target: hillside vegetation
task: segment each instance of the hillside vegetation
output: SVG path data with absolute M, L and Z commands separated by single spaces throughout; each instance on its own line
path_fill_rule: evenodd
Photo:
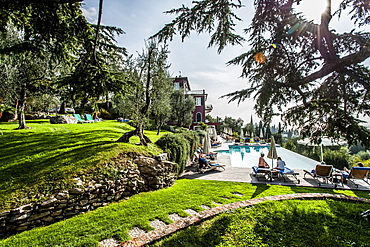
M 130 125 L 111 120 L 87 124 L 50 124 L 48 120 L 34 120 L 27 123 L 32 129 L 24 130 L 14 130 L 18 127 L 18 123 L 0 123 L 0 211 L 1 211 L 31 202 L 41 200 L 58 191 L 64 189 L 71 188 L 75 182 L 73 178 L 83 175 L 104 166 L 105 162 L 121 153 L 135 153 L 150 156 L 158 154 L 162 151 L 155 144 L 145 147 L 134 144 L 140 140 L 134 136 L 130 140 L 130 144 L 115 142 L 122 134 L 133 129 Z M 146 133 L 153 142 L 160 138 L 155 131 L 146 131 Z

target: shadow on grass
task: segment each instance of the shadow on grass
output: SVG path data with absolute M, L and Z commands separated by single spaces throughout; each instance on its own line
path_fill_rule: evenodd
M 5 143 L 0 148 L 2 154 L 0 158 L 0 198 L 3 200 L 12 193 L 29 185 L 36 186 L 42 183 L 49 183 L 64 178 L 68 175 L 74 175 L 80 170 L 95 165 L 106 157 L 103 153 L 107 152 L 119 144 L 115 142 L 120 134 L 110 130 L 98 130 L 96 129 L 76 132 L 70 131 L 60 131 L 52 133 L 49 132 L 37 134 L 28 132 L 14 131 L 3 137 Z
M 265 184 L 253 184 L 251 185 L 256 187 L 253 194 L 252 194 L 251 198 L 255 198 L 259 197 L 259 195 L 263 193 L 270 188 L 270 186 Z
M 359 212 L 365 210 L 368 204 L 329 200 L 315 200 L 311 201 L 287 200 L 261 203 L 249 208 L 243 208 L 223 213 L 208 221 L 204 222 L 200 225 L 193 226 L 149 246 L 269 246 L 367 246 L 368 240 L 367 232 L 370 232 L 370 226 L 365 218 L 359 217 Z
M 190 227 L 185 231 L 181 231 L 175 234 L 175 236 L 168 239 L 163 240 L 160 246 L 169 246 L 167 247 L 180 246 L 194 247 L 205 246 L 217 246 L 222 241 L 222 237 L 225 233 L 226 235 L 227 227 L 231 223 L 231 218 L 227 217 L 219 217 L 210 226 L 205 229 L 196 225 Z M 153 245 L 156 246 L 155 242 Z

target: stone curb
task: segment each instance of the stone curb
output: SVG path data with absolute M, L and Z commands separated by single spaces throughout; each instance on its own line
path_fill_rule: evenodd
M 269 201 L 278 201 L 296 199 L 308 200 L 313 199 L 325 199 L 346 200 L 362 202 L 370 204 L 370 199 L 348 196 L 338 194 L 318 193 L 299 193 L 297 194 L 289 194 L 265 197 L 236 202 L 224 205 L 219 206 L 200 212 L 196 214 L 170 224 L 158 229 L 149 232 L 122 243 L 118 246 L 123 247 L 139 247 L 157 240 L 172 234 L 177 231 L 181 230 L 191 225 L 194 225 L 200 222 L 210 218 L 220 213 L 230 210 L 244 207 L 248 207 L 262 202 Z

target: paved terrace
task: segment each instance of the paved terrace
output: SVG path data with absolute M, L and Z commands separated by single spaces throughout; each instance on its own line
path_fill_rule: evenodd
M 201 205 L 205 210 L 201 212 L 196 212 L 191 209 L 185 210 L 190 216 L 183 218 L 175 214 L 168 216 L 174 222 L 168 225 L 158 219 L 149 223 L 155 230 L 148 232 L 136 227 L 129 232 L 132 239 L 122 243 L 112 238 L 103 240 L 98 244 L 102 247 L 136 247 L 143 246 L 157 240 L 183 229 L 191 225 L 197 224 L 215 215 L 232 209 L 251 206 L 267 200 L 309 199 L 328 198 L 339 200 L 349 200 L 370 203 L 370 199 L 352 197 L 336 194 L 314 193 L 299 193 L 295 194 L 281 195 L 261 198 L 257 198 L 245 201 L 241 201 L 211 208 L 205 205 Z M 207 172 L 203 174 L 195 172 L 196 167 L 189 167 L 182 177 L 184 179 L 199 179 L 238 182 L 255 183 L 267 184 L 286 185 L 318 187 L 317 181 L 308 175 L 305 179 L 303 170 L 296 170 L 299 174 L 298 178 L 300 181 L 299 185 L 295 179 L 284 181 L 277 180 L 271 181 L 261 179 L 258 181 L 252 174 L 252 169 L 248 168 L 232 167 L 229 154 L 218 153 L 217 163 L 225 165 L 225 170 L 215 170 Z M 359 188 L 350 183 L 342 185 L 338 184 L 337 189 L 366 190 L 370 190 L 370 186 L 362 181 L 358 181 Z M 230 143 L 223 143 L 219 150 L 227 150 Z M 333 184 L 325 184 L 320 187 L 333 188 Z
M 229 154 L 222 153 L 218 153 L 217 163 L 225 165 L 225 170 L 219 169 L 210 171 L 202 174 L 197 172 L 195 167 L 188 167 L 186 171 L 181 178 L 190 179 L 216 180 L 221 181 L 241 182 L 252 183 L 270 184 L 279 185 L 293 185 L 298 186 L 319 187 L 318 182 L 312 176 L 308 175 L 304 178 L 304 170 L 294 170 L 300 174 L 297 176 L 300 181 L 299 185 L 293 176 L 289 176 L 287 181 L 285 182 L 282 180 L 275 179 L 271 181 L 261 178 L 257 179 L 253 174 L 252 168 L 232 167 L 230 158 Z M 359 186 L 357 189 L 354 184 L 350 182 L 346 184 L 337 183 L 337 189 L 365 190 L 370 190 L 370 185 L 361 180 L 356 180 L 356 182 Z M 223 150 L 228 150 L 228 145 L 231 145 L 232 143 L 223 142 L 221 146 L 216 149 L 212 149 L 212 151 Z M 320 188 L 321 187 L 326 188 L 332 188 L 335 186 L 330 183 L 328 184 L 321 184 Z

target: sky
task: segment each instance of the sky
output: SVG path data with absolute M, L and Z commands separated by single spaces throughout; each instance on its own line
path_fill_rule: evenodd
M 254 122 L 260 121 L 253 111 L 254 103 L 253 99 L 246 100 L 238 105 L 236 101 L 229 103 L 226 98 L 219 99 L 222 95 L 249 87 L 245 78 L 240 78 L 241 72 L 241 67 L 235 66 L 227 66 L 226 63 L 237 56 L 248 50 L 248 46 L 228 46 L 219 55 L 216 48 L 208 48 L 209 34 L 199 34 L 194 33 L 182 43 L 179 36 L 175 36 L 174 40 L 169 45 L 170 54 L 169 56 L 170 70 L 173 77 L 178 76 L 188 77 L 192 89 L 205 89 L 208 96 L 206 104 L 213 104 L 213 110 L 209 115 L 223 117 L 228 116 L 236 119 L 240 117 L 244 120 L 244 124 L 249 123 L 252 115 Z M 183 4 L 190 7 L 193 0 L 104 0 L 103 7 L 102 25 L 121 27 L 126 33 L 117 38 L 118 45 L 126 48 L 129 54 L 141 53 L 145 45 L 145 40 L 163 28 L 166 23 L 170 23 L 175 16 L 162 13 L 170 9 L 179 8 Z M 321 13 L 325 7 L 326 0 L 304 0 L 297 9 L 305 14 L 308 19 L 319 22 Z M 248 27 L 254 13 L 253 0 L 243 0 L 244 7 L 236 12 L 244 20 L 237 25 L 237 31 Z M 83 13 L 89 22 L 96 24 L 99 0 L 83 0 Z M 350 31 L 352 27 L 349 21 L 344 24 L 340 23 L 333 17 L 332 26 L 339 32 L 343 30 Z M 280 121 L 276 117 L 272 124 L 276 124 Z M 332 0 L 334 6 L 340 0 Z M 368 59 L 365 64 L 370 65 L 370 61 Z

